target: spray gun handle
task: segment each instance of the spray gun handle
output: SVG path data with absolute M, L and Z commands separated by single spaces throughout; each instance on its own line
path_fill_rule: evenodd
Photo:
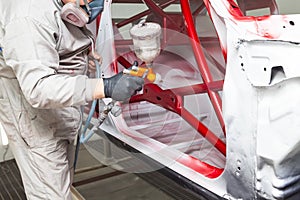
M 120 115 L 122 111 L 120 106 L 116 105 L 116 101 L 114 100 L 112 100 L 112 101 L 108 103 L 108 104 L 104 106 L 103 110 L 99 113 L 98 122 L 98 127 L 102 126 L 101 125 L 107 117 L 109 113 L 109 112 L 115 117 L 119 116 Z

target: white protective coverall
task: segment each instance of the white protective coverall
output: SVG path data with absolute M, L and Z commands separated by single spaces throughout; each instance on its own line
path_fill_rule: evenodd
M 91 40 L 86 36 L 91 34 L 88 30 L 65 23 L 61 20 L 59 11 L 52 0 L 0 0 L 0 46 L 2 50 L 0 54 L 0 120 L 8 136 L 11 147 L 20 170 L 26 193 L 28 199 L 71 199 L 70 186 L 72 182 L 72 171 L 76 138 L 81 124 L 81 113 L 79 107 L 91 101 L 97 80 L 88 78 L 85 74 L 87 70 L 87 55 Z

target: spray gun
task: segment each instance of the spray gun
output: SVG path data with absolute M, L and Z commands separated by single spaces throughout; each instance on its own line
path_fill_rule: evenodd
M 138 66 L 138 62 L 136 61 L 134 61 L 133 65 L 128 69 L 124 69 L 123 72 L 124 74 L 128 74 L 134 76 L 138 76 L 144 78 L 145 78 L 151 82 L 152 83 L 156 83 L 156 84 L 162 81 L 160 74 L 156 73 L 154 73 L 151 67 L 144 67 Z M 105 104 L 101 99 L 101 103 L 102 105 L 98 106 L 103 108 L 101 112 L 99 114 L 97 127 L 99 127 L 104 121 L 107 117 L 109 113 L 109 112 L 114 116 L 116 117 L 120 115 L 122 111 L 120 107 L 121 106 L 116 105 L 116 101 L 114 100 L 113 100 L 106 105 Z
M 161 28 L 159 24 L 151 22 L 147 22 L 143 20 L 138 23 L 138 24 L 133 26 L 130 30 L 130 34 L 132 38 L 133 44 L 134 49 L 136 56 L 144 62 L 145 62 L 146 67 L 139 66 L 136 60 L 132 67 L 128 69 L 123 70 L 123 73 L 141 77 L 146 79 L 153 83 L 158 83 L 162 81 L 161 77 L 158 73 L 154 73 L 152 68 L 153 60 L 159 55 L 160 51 L 160 40 Z
M 123 72 L 124 74 L 128 74 L 134 76 L 138 76 L 144 78 L 145 78 L 151 82 L 152 83 L 157 83 L 161 82 L 161 78 L 160 74 L 156 73 L 153 72 L 152 68 L 150 68 L 138 66 L 138 62 L 136 61 L 134 61 L 133 65 L 128 69 L 124 69 Z M 97 127 L 99 127 L 104 121 L 107 117 L 109 113 L 116 117 L 120 115 L 122 111 L 120 107 L 121 106 L 116 105 L 116 101 L 114 100 L 113 100 L 106 105 L 103 101 L 104 100 L 102 100 L 98 102 L 102 103 L 98 106 L 103 109 L 101 109 L 99 114 Z
M 130 35 L 132 36 L 134 48 L 136 56 L 146 63 L 146 67 L 137 66 L 139 62 L 135 61 L 132 67 L 128 69 L 123 70 L 123 73 L 141 77 L 146 79 L 153 83 L 157 83 L 161 81 L 161 77 L 158 73 L 154 73 L 152 69 L 152 64 L 154 59 L 159 55 L 160 51 L 160 40 L 161 28 L 159 24 L 150 22 L 145 22 L 143 19 L 140 23 L 134 26 L 130 30 Z M 92 117 L 94 113 L 97 102 L 98 101 L 94 100 L 82 134 L 81 135 L 80 142 L 83 143 L 89 139 L 93 134 L 96 128 L 97 130 L 101 124 L 102 124 L 110 112 L 115 116 L 120 115 L 121 111 L 120 107 L 116 105 L 116 101 L 112 100 L 111 102 L 106 105 L 103 100 L 99 100 L 99 111 L 100 111 L 97 124 L 93 127 L 87 135 L 85 133 Z M 99 62 L 95 61 L 97 72 L 97 77 L 100 78 L 100 69 Z

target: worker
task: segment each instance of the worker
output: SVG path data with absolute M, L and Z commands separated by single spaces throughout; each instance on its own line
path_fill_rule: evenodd
M 20 171 L 26 195 L 29 200 L 36 199 L 50 200 L 72 199 L 70 189 L 72 182 L 72 170 L 74 159 L 76 140 L 81 125 L 82 115 L 80 107 L 95 99 L 110 97 L 117 101 L 127 101 L 136 91 L 141 90 L 144 83 L 143 79 L 121 73 L 106 79 L 94 78 L 89 78 L 86 74 L 89 64 L 91 68 L 96 64 L 88 61 L 88 56 L 101 62 L 101 57 L 91 51 L 92 35 L 85 25 L 95 19 L 102 9 L 103 2 L 95 0 L 0 0 L 0 121 L 3 125 L 9 139 L 9 143 Z

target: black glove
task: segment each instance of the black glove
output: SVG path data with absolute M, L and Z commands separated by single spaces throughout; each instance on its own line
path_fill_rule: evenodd
M 125 101 L 127 100 L 138 91 L 142 89 L 144 83 L 144 79 L 140 77 L 133 76 L 125 74 L 122 72 L 119 73 L 109 78 L 103 78 L 104 88 L 105 97 L 108 97 L 113 99 L 117 101 Z

